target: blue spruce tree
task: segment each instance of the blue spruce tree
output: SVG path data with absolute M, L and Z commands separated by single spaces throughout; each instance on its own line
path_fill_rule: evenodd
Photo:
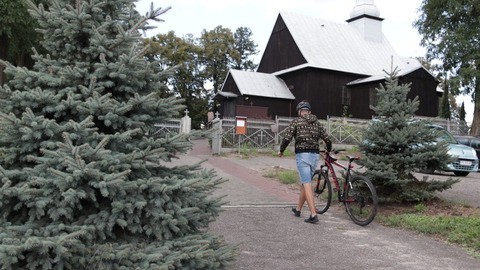
M 155 123 L 178 115 L 183 108 L 182 101 L 174 98 L 161 99 L 160 94 L 164 86 L 160 82 L 161 73 L 155 64 L 144 59 L 140 31 L 147 28 L 149 19 L 157 19 L 165 10 L 157 9 L 142 17 L 134 9 L 134 0 L 52 0 L 47 10 L 30 2 L 31 14 L 38 20 L 44 39 L 41 45 L 49 54 L 34 53 L 35 66 L 31 69 L 17 67 L 1 61 L 10 80 L 0 88 L 0 210 L 0 263 L 4 269 L 215 269 L 224 267 L 233 257 L 233 248 L 225 244 L 222 239 L 208 234 L 204 231 L 219 213 L 222 200 L 209 195 L 223 180 L 218 178 L 213 171 L 202 170 L 198 164 L 186 166 L 166 166 L 170 160 L 191 147 L 187 135 L 179 135 L 168 138 L 153 138 L 145 135 Z
M 366 167 L 365 175 L 372 180 L 381 201 L 408 202 L 426 201 L 434 197 L 435 193 L 449 188 L 459 180 L 450 179 L 443 181 L 432 179 L 425 177 L 420 179 L 416 176 L 417 172 L 427 170 L 432 171 L 445 169 L 450 159 L 446 142 L 436 142 L 437 134 L 434 129 L 429 128 L 429 123 L 414 117 L 419 105 L 418 96 L 411 100 L 406 98 L 411 88 L 409 84 L 399 84 L 397 75 L 399 71 L 395 69 L 387 75 L 385 85 L 381 84 L 377 91 L 378 103 L 371 108 L 375 111 L 377 119 L 373 120 L 365 132 L 363 143 L 359 146 L 366 157 L 358 162 Z

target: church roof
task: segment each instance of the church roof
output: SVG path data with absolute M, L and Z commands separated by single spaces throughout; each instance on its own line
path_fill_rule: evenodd
M 337 23 L 289 12 L 281 12 L 280 16 L 283 20 L 303 56 L 308 63 L 308 66 L 313 67 L 371 76 L 384 74 L 383 70 L 390 71 L 392 67 L 397 67 L 402 71 L 410 68 L 395 51 L 382 32 L 381 35 L 381 41 L 376 41 L 366 40 L 358 29 L 351 24 L 343 23 Z
M 239 90 L 242 95 L 258 96 L 274 98 L 291 99 L 291 100 L 295 99 L 295 98 L 288 88 L 283 80 L 279 78 L 272 74 L 235 70 L 231 69 L 229 72 L 236 84 Z

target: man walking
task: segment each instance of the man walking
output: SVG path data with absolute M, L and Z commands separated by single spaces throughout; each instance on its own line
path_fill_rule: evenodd
M 296 108 L 298 117 L 291 121 L 285 131 L 285 135 L 282 141 L 278 155 L 282 157 L 286 148 L 292 139 L 295 139 L 295 147 L 296 161 L 301 183 L 301 192 L 298 203 L 296 208 L 291 208 L 295 215 L 300 218 L 301 210 L 306 200 L 311 215 L 304 221 L 310 223 L 317 223 L 318 221 L 311 184 L 311 181 L 319 160 L 319 139 L 325 142 L 327 151 L 331 151 L 332 144 L 323 127 L 318 121 L 317 117 L 311 113 L 311 105 L 306 101 L 301 101 Z

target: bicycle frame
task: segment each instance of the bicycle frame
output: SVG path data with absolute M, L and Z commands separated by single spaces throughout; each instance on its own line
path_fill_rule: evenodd
M 324 159 L 324 164 L 320 166 L 320 170 L 322 170 L 326 172 L 326 176 L 330 173 L 332 181 L 334 185 L 334 191 L 337 191 L 337 197 L 339 202 L 347 202 L 344 198 L 343 194 L 346 189 L 348 184 L 349 184 L 349 180 L 351 176 L 351 169 L 353 169 L 352 161 L 359 159 L 356 157 L 349 157 L 349 161 L 348 165 L 344 165 L 339 163 L 337 158 L 333 156 L 328 152 L 325 152 Z M 345 170 L 345 180 L 342 188 L 338 179 L 336 173 L 334 169 L 334 165 Z M 327 170 L 324 170 L 326 166 Z
M 368 225 L 375 217 L 378 206 L 378 198 L 376 194 L 375 188 L 371 182 L 367 177 L 352 172 L 353 167 L 352 163 L 360 157 L 347 156 L 348 160 L 348 165 L 344 165 L 338 162 L 336 157 L 325 151 L 324 160 L 324 164 L 313 174 L 312 179 L 316 179 L 316 184 L 313 191 L 317 202 L 317 206 L 316 213 L 323 214 L 328 210 L 332 201 L 333 191 L 337 191 L 337 196 L 338 202 L 342 202 L 346 208 L 348 214 L 354 223 L 363 226 Z M 341 183 L 334 169 L 334 166 L 344 169 L 346 173 L 344 183 Z M 337 150 L 332 152 L 336 154 L 343 150 Z M 332 181 L 335 186 L 332 188 Z

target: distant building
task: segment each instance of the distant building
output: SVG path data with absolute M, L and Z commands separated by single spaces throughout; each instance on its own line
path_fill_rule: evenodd
M 256 72 L 230 70 L 220 92 L 214 97 L 220 104 L 219 110 L 220 116 L 232 117 L 238 115 L 256 118 L 273 118 L 277 116 L 296 116 L 295 107 L 298 102 L 306 99 L 312 104 L 313 112 L 320 118 L 348 115 L 355 118 L 370 119 L 374 113 L 370 108 L 376 101 L 376 88 L 385 81 L 385 71 L 389 72 L 396 66 L 399 70 L 399 83 L 411 83 L 411 89 L 408 98 L 419 97 L 420 107 L 416 114 L 423 116 L 435 117 L 438 113 L 438 100 L 443 92 L 437 90 L 438 82 L 434 76 L 421 66 L 418 59 L 399 57 L 382 32 L 382 17 L 373 0 L 357 0 L 348 20 L 344 23 L 336 23 L 301 15 L 285 12 L 279 14 L 259 65 Z

